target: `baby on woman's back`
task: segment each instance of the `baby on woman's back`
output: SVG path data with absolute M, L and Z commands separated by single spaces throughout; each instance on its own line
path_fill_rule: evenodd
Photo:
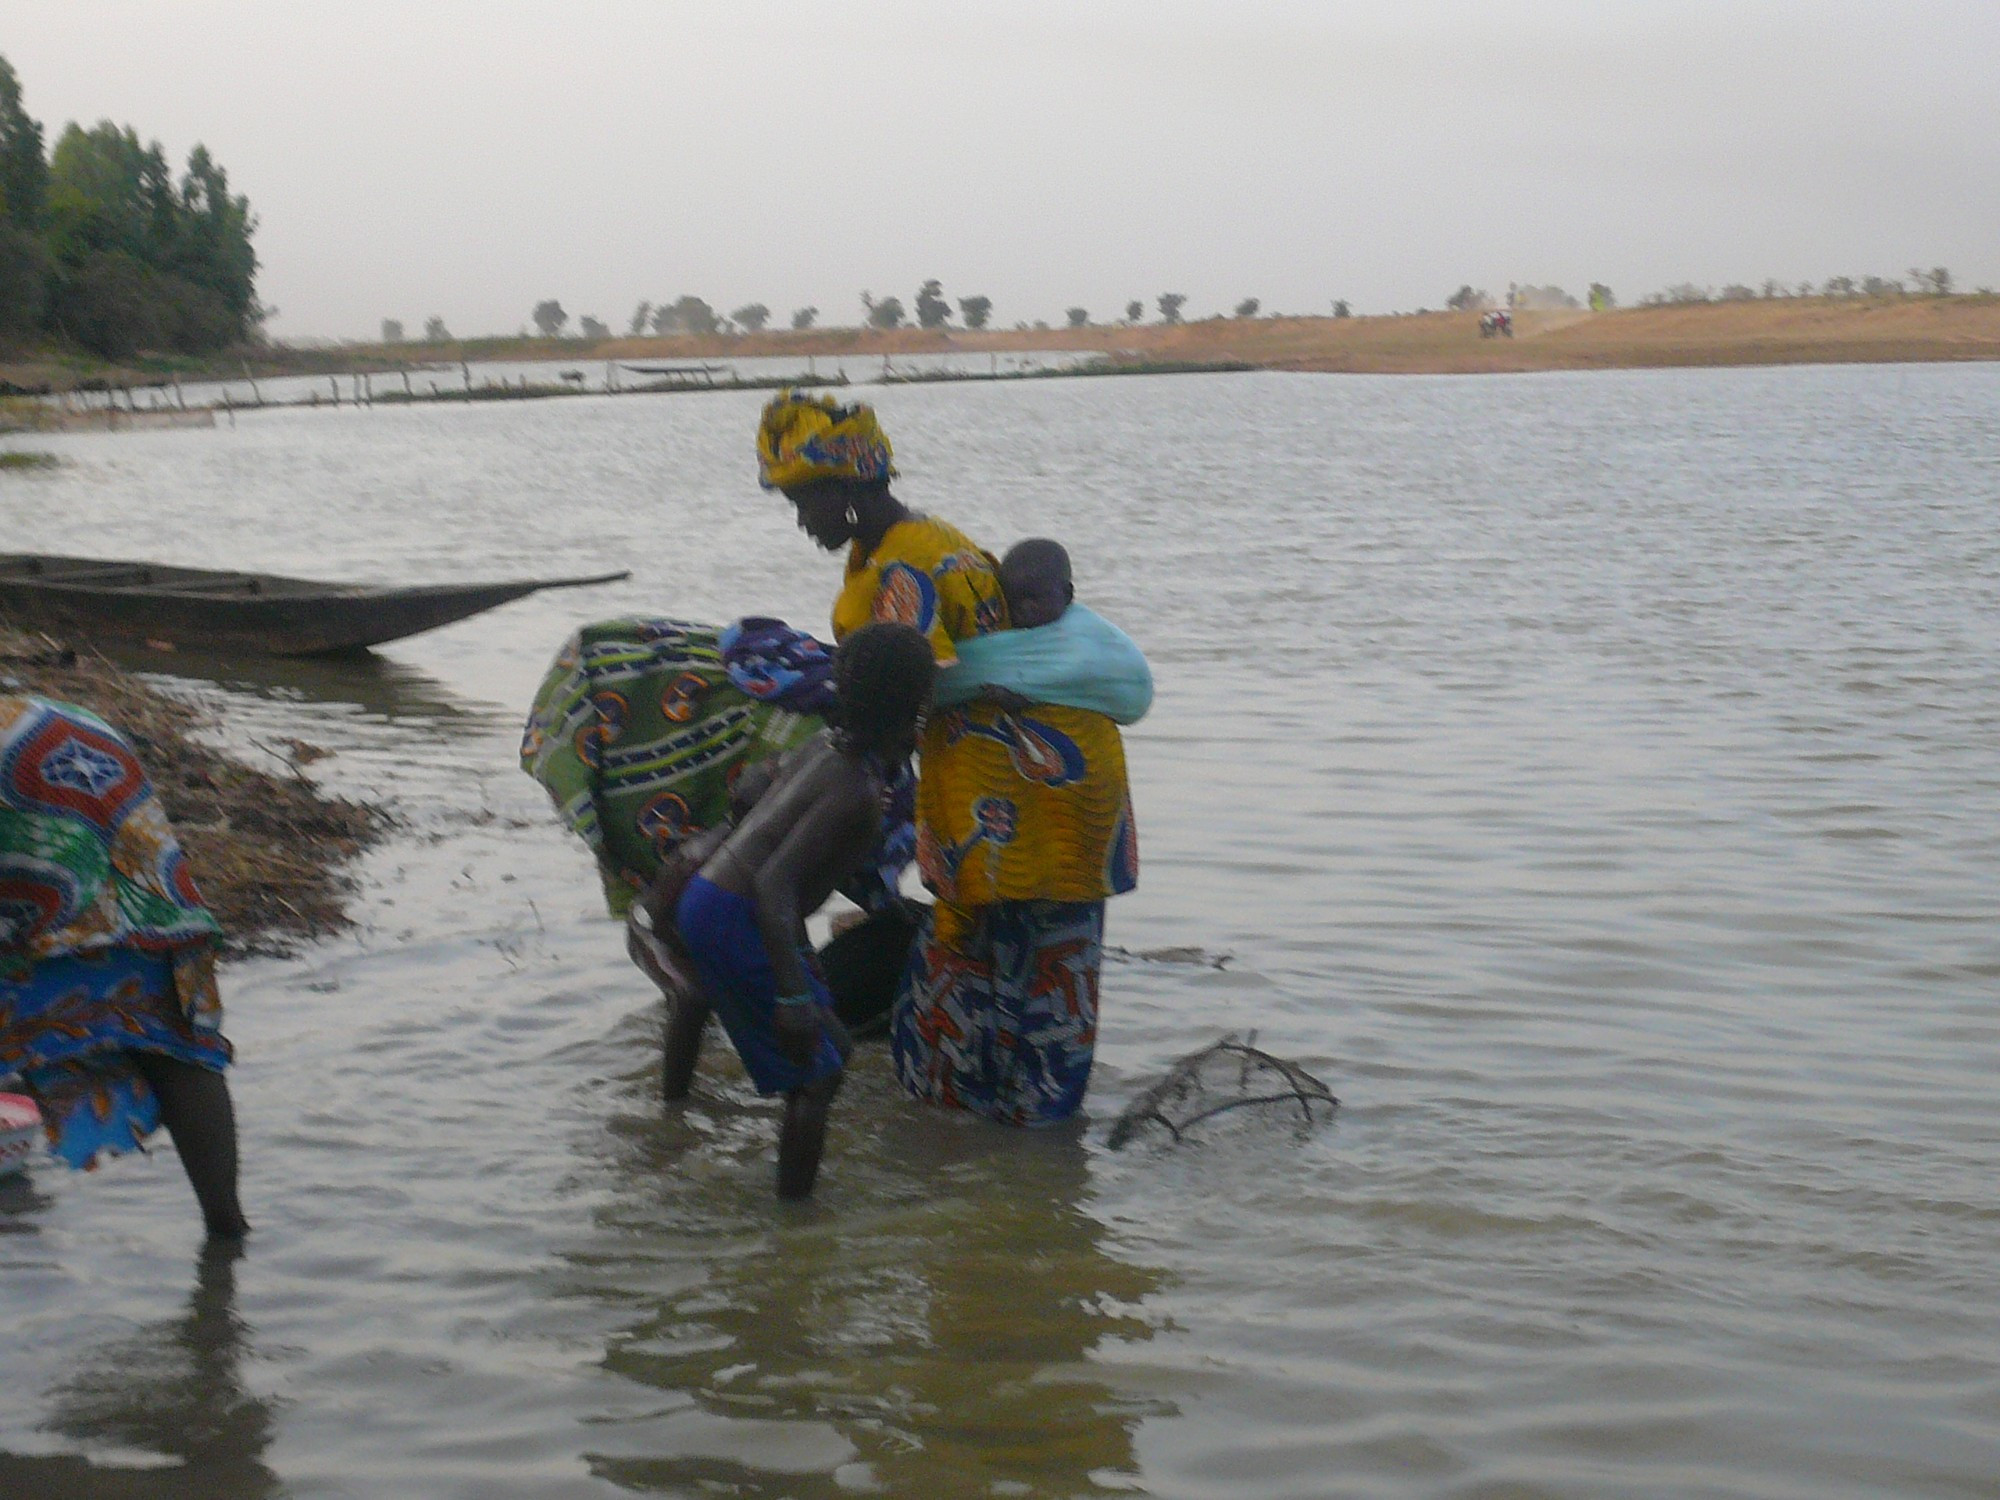
M 1070 558 L 1060 543 L 1047 538 L 1031 538 L 1015 544 L 1001 561 L 998 571 L 1000 584 L 1008 604 L 1011 625 L 1017 629 L 1039 628 L 1058 621 L 1074 601 L 1074 586 Z
M 1131 637 L 1086 607 L 1076 603 L 1070 556 L 1060 543 L 1044 537 L 1019 541 L 999 563 L 998 576 L 1008 607 L 1012 629 L 959 642 L 959 662 L 940 673 L 936 702 L 946 706 L 984 696 L 1018 708 L 1029 702 L 1050 702 L 1100 712 L 1119 724 L 1136 723 L 1151 706 L 1151 672 Z

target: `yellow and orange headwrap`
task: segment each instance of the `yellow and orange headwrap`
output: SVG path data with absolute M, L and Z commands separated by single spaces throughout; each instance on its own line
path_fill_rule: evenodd
M 787 389 L 772 399 L 764 409 L 757 434 L 760 484 L 767 489 L 786 489 L 824 480 L 869 481 L 893 478 L 892 449 L 869 405 L 838 406 L 831 398 L 805 396 Z

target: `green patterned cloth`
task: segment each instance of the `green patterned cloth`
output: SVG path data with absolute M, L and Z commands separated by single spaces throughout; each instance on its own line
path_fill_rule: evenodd
M 548 790 L 561 818 L 597 854 L 612 914 L 622 917 L 634 894 L 659 870 L 661 858 L 686 838 L 721 821 L 728 814 L 730 786 L 743 768 L 781 753 L 816 733 L 824 722 L 817 714 L 792 712 L 747 690 L 729 674 L 716 628 L 672 620 L 629 617 L 587 624 L 563 646 L 535 697 L 521 747 L 522 767 Z

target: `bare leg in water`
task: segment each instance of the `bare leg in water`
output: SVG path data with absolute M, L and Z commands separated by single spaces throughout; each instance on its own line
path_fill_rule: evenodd
M 799 1200 L 811 1195 L 823 1152 L 830 1107 L 844 1079 L 844 1066 L 854 1043 L 842 1023 L 829 1012 L 822 1012 L 822 1023 L 844 1062 L 841 1070 L 787 1093 L 778 1146 L 777 1196 L 785 1200 Z
M 636 922 L 628 922 L 628 952 L 638 967 L 650 977 L 662 992 L 667 1012 L 664 1038 L 663 1093 L 668 1102 L 681 1100 L 688 1096 L 711 1006 L 688 970 L 690 966 L 654 932 Z
M 663 1094 L 670 1103 L 688 1097 L 701 1043 L 712 1009 L 684 958 L 639 922 L 628 923 L 628 953 L 661 990 L 667 1011 L 664 1033 Z M 801 1199 L 811 1194 L 823 1152 L 829 1110 L 844 1075 L 844 1070 L 787 1093 L 778 1151 L 778 1195 L 785 1199 Z M 853 1041 L 839 1021 L 827 1013 L 823 1021 L 844 1062 Z
M 136 1054 L 134 1061 L 159 1101 L 162 1120 L 174 1142 L 212 1237 L 238 1239 L 250 1231 L 237 1197 L 238 1167 L 237 1136 L 231 1098 L 222 1073 L 158 1054 Z
M 690 1091 L 702 1039 L 712 1009 L 697 986 L 688 985 L 666 995 L 667 1014 L 664 1035 L 663 1090 L 666 1100 L 673 1101 L 684 1099 Z

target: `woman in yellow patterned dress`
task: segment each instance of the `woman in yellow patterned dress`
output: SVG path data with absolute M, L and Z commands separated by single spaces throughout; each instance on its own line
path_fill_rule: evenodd
M 1046 1124 L 1075 1113 L 1087 1088 L 1096 1032 L 1105 899 L 1136 885 L 1136 842 L 1122 744 L 1112 720 L 1091 710 L 1041 704 L 1020 708 L 984 699 L 932 714 L 918 748 L 917 859 L 925 883 L 937 899 L 894 1008 L 892 1046 L 900 1079 L 914 1095 L 1014 1124 Z M 803 530 L 825 551 L 847 550 L 845 576 L 832 618 L 836 641 L 875 619 L 908 624 L 928 636 L 940 668 L 957 661 L 956 642 L 1008 628 L 1007 606 L 993 556 L 945 521 L 913 512 L 891 493 L 891 449 L 871 409 L 787 393 L 768 404 L 757 434 L 761 484 L 785 493 Z

